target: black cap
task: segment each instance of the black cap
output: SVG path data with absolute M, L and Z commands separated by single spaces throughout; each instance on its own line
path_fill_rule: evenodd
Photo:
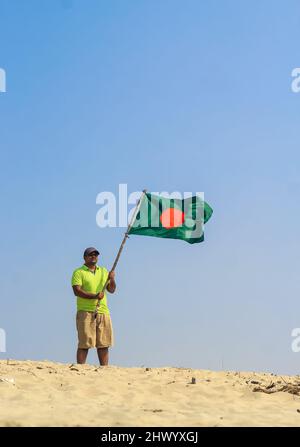
M 85 249 L 83 257 L 84 255 L 84 257 L 88 255 L 89 255 L 94 252 L 96 252 L 98 256 L 100 254 L 98 250 L 96 248 L 92 247 L 89 247 Z

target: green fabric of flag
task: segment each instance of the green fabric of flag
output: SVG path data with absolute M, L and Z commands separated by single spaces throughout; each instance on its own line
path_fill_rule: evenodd
M 143 198 L 137 215 L 128 234 L 166 238 L 180 239 L 192 244 L 204 241 L 204 225 L 210 218 L 213 212 L 212 208 L 199 196 L 195 196 L 184 199 L 170 198 L 155 195 L 150 193 L 146 193 Z

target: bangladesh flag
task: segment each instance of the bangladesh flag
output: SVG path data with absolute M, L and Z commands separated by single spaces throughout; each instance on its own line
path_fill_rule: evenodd
M 213 212 L 212 208 L 199 196 L 195 196 L 184 199 L 171 198 L 167 198 L 149 193 L 145 193 L 142 200 L 140 207 L 132 226 L 128 234 L 159 237 L 165 238 L 180 239 L 192 244 L 204 241 L 204 225 L 210 218 Z

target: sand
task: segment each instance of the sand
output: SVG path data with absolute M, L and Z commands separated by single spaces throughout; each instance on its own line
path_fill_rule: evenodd
M 128 368 L 112 366 L 102 367 L 91 365 L 64 364 L 45 361 L 33 361 L 1 360 L 0 365 L 0 426 L 108 426 L 112 427 L 125 426 L 211 426 L 215 427 L 228 426 L 300 426 L 300 380 L 300 376 L 278 376 L 267 373 L 241 372 L 219 372 L 172 367 L 158 368 Z

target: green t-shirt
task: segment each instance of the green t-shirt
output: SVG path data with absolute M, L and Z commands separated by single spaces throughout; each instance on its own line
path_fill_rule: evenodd
M 108 275 L 108 271 L 105 267 L 101 267 L 97 266 L 94 273 L 85 265 L 84 265 L 76 269 L 73 273 L 71 282 L 72 286 L 77 285 L 81 286 L 85 292 L 98 293 L 101 291 L 107 279 Z M 95 311 L 96 309 L 97 299 L 90 299 L 82 298 L 77 296 L 77 310 L 82 311 Z M 107 299 L 106 292 L 104 292 L 104 297 L 100 302 L 100 306 L 98 312 L 102 314 L 110 314 L 107 304 Z

